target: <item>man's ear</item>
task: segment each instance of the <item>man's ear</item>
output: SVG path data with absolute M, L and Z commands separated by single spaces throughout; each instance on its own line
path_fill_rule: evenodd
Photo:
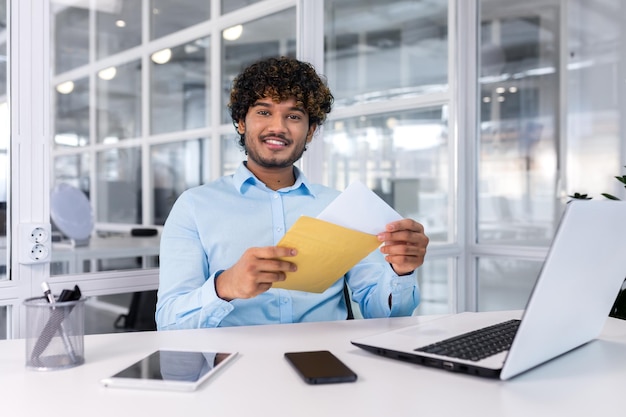
M 245 121 L 243 120 L 239 120 L 237 126 L 237 130 L 239 134 L 244 134 L 245 132 Z
M 306 143 L 310 143 L 317 128 L 317 126 L 316 124 L 312 124 L 309 128 L 306 139 Z

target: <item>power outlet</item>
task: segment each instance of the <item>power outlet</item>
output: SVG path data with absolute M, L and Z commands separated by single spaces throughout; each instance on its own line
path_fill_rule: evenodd
M 19 242 L 19 263 L 24 264 L 34 264 L 50 262 L 51 242 L 51 225 L 48 223 L 23 223 L 18 225 Z
M 50 234 L 49 229 L 44 226 L 38 226 L 34 228 L 33 228 L 31 232 L 30 236 L 31 242 L 39 244 L 44 243 L 48 241 Z

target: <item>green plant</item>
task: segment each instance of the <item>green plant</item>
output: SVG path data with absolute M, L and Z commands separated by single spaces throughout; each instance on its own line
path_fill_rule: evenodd
M 587 195 L 589 194 L 581 194 L 577 192 L 576 191 L 573 195 L 569 195 L 569 197 L 573 199 L 584 200 L 589 200 L 593 198 Z M 615 176 L 614 178 L 618 180 L 626 189 L 626 175 L 621 175 L 623 176 Z M 611 194 L 607 193 L 601 193 L 601 195 L 610 200 L 620 200 L 619 198 Z M 626 166 L 623 167 L 626 168 Z

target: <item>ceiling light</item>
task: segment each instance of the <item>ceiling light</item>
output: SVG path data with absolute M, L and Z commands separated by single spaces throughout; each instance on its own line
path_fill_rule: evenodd
M 499 87 L 495 89 L 496 93 L 501 94 L 505 92 L 505 88 L 503 87 Z
M 67 81 L 62 83 L 61 83 L 56 86 L 56 90 L 61 94 L 70 94 L 74 89 L 74 83 L 71 81 Z
M 172 53 L 171 49 L 170 48 L 166 48 L 166 49 L 161 50 L 154 53 L 151 56 L 152 61 L 158 64 L 163 64 L 167 63 L 171 59 Z
M 484 96 L 482 100 L 484 103 L 488 103 L 491 102 L 491 97 L 486 96 L 485 97 Z
M 106 81 L 113 79 L 116 75 L 116 68 L 117 67 L 113 66 L 100 70 L 98 73 L 99 78 Z
M 115 25 L 120 28 L 122 28 L 126 26 L 126 22 L 125 21 L 120 19 L 115 22 Z
M 398 121 L 397 118 L 393 117 L 391 117 L 386 120 L 386 125 L 389 129 L 393 129 L 398 125 Z
M 509 88 L 509 92 L 512 93 L 516 93 L 518 90 L 518 88 L 514 86 L 510 87 Z
M 223 31 L 223 37 L 225 40 L 232 41 L 239 39 L 242 34 L 243 30 L 243 26 L 241 25 L 237 25 L 232 27 L 228 28 Z

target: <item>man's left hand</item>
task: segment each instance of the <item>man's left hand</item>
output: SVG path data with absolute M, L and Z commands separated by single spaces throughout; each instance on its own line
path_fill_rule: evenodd
M 411 219 L 405 219 L 386 224 L 386 231 L 378 234 L 378 240 L 384 243 L 380 250 L 385 256 L 386 261 L 390 263 L 395 272 L 399 275 L 406 275 L 411 273 L 417 268 L 423 264 L 429 239 L 424 233 L 424 229 L 423 225 Z

